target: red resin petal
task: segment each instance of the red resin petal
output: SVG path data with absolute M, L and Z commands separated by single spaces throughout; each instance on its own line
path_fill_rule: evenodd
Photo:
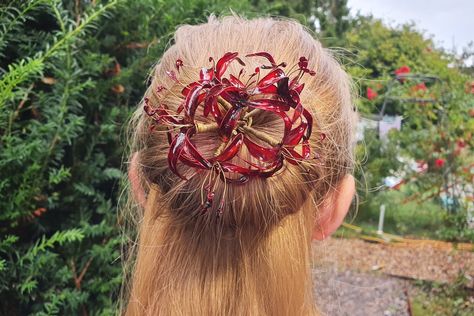
M 303 156 L 302 156 L 292 148 L 285 148 L 287 152 L 287 154 L 291 157 L 285 157 L 286 160 L 290 163 L 294 165 L 298 165 L 299 162 L 303 160 Z
M 203 81 L 211 81 L 214 77 L 214 69 L 212 68 L 202 68 L 200 71 L 200 80 Z
M 234 107 L 227 111 L 226 115 L 225 115 L 220 124 L 219 131 L 220 133 L 224 138 L 226 140 L 230 137 L 233 131 L 237 125 L 242 111 L 244 109 L 241 107 Z
M 281 157 L 265 169 L 253 169 L 247 168 L 227 162 L 222 162 L 221 166 L 224 172 L 229 172 L 242 174 L 243 177 L 236 179 L 230 179 L 224 177 L 226 181 L 232 182 L 243 183 L 247 181 L 249 176 L 258 176 L 267 177 L 271 176 L 276 172 L 282 168 L 283 164 L 283 158 Z M 221 179 L 223 178 L 221 174 Z
M 188 155 L 198 162 L 198 165 L 205 169 L 209 169 L 213 166 L 212 165 L 208 160 L 204 158 L 192 143 L 189 138 L 190 137 L 186 136 L 185 141 L 185 150 Z
M 235 98 L 231 97 L 229 93 L 242 91 L 242 89 L 229 85 L 231 86 L 226 86 L 219 84 L 209 89 L 206 95 L 206 98 L 212 99 L 213 98 L 217 100 L 218 95 L 219 96 L 223 98 L 227 101 L 231 103 L 233 103 Z M 211 99 L 209 102 L 213 102 Z
M 250 154 L 261 161 L 266 162 L 272 162 L 278 157 L 280 149 L 279 147 L 264 147 L 259 145 L 252 141 L 247 137 L 244 137 L 244 142 Z
M 299 126 L 292 130 L 285 136 L 283 140 L 283 144 L 289 146 L 296 146 L 301 140 L 307 128 L 307 123 L 303 122 L 299 125 Z
M 216 78 L 219 79 L 220 79 L 227 69 L 229 64 L 235 59 L 237 58 L 238 54 L 237 52 L 231 53 L 232 52 L 227 52 L 223 57 L 218 60 L 216 67 Z
M 178 107 L 176 111 L 179 115 L 182 111 L 183 111 L 185 103 L 186 102 L 182 102 Z
M 270 174 L 272 174 L 278 170 L 274 170 L 276 169 L 280 169 L 283 164 L 284 157 L 280 154 L 279 156 L 276 160 L 265 166 L 262 166 L 256 165 L 248 161 L 244 160 L 244 161 L 250 165 L 250 166 L 255 168 L 253 171 L 252 169 L 250 175 L 254 175 L 267 176 Z
M 209 89 L 207 93 L 210 96 L 214 96 L 216 97 L 226 92 L 234 92 L 243 91 L 240 88 L 232 86 L 231 85 L 227 86 L 220 84 L 218 84 Z
M 244 82 L 243 84 L 238 78 L 237 78 L 233 75 L 232 74 L 229 76 L 229 80 L 231 84 L 239 88 L 245 88 Z
M 271 63 L 272 67 L 276 67 L 277 66 L 275 61 L 272 55 L 266 52 L 256 52 L 258 53 L 254 53 L 246 55 L 246 57 L 250 57 L 257 56 L 263 57 L 265 58 Z
M 310 158 L 311 154 L 311 148 L 309 144 L 308 140 L 304 140 L 302 144 L 302 153 L 300 154 L 293 148 L 289 148 L 285 147 L 285 149 L 290 156 L 285 158 L 291 163 L 295 165 L 302 161 L 302 160 L 306 160 Z
M 313 123 L 313 118 L 311 114 L 307 109 L 303 109 L 303 113 L 302 114 L 304 118 L 305 118 L 308 125 L 304 138 L 307 140 L 311 136 Z
M 223 118 L 223 116 L 217 102 L 213 102 L 215 103 L 212 103 L 210 111 L 216 121 L 216 122 L 220 124 Z
M 299 93 L 294 90 L 290 90 L 290 91 L 289 95 L 291 100 L 293 103 L 293 104 L 297 104 L 300 103 L 300 97 Z
M 183 96 L 187 96 L 192 89 L 197 86 L 202 85 L 198 82 L 193 82 L 189 84 L 184 88 L 182 90 L 182 94 Z
M 236 87 L 231 86 L 220 94 L 220 98 L 221 97 L 228 102 L 234 106 L 241 107 L 243 106 L 247 97 L 243 96 L 246 94 L 242 90 Z
M 261 109 L 263 110 L 275 112 L 284 112 L 289 111 L 290 107 L 286 102 L 274 99 L 254 99 L 256 100 L 249 101 L 247 104 L 248 106 Z
M 293 116 L 292 119 L 292 123 L 296 122 L 301 115 L 303 111 L 303 107 L 301 103 L 298 103 L 294 110 Z
M 244 175 L 248 175 L 253 171 L 249 169 L 244 167 L 227 162 L 224 162 L 220 164 L 220 165 L 223 171 L 226 172 L 239 173 Z
M 284 71 L 279 68 L 276 68 L 269 73 L 257 83 L 257 88 L 260 89 L 264 88 L 270 85 L 277 83 L 277 82 L 285 77 L 285 75 Z
M 258 89 L 258 93 L 265 94 L 277 94 L 277 87 L 275 85 L 271 85 L 265 88 Z
M 177 175 L 184 180 L 188 180 L 178 172 L 177 167 L 177 163 L 184 149 L 185 140 L 187 135 L 183 132 L 181 132 L 177 135 L 176 135 L 171 144 L 168 153 L 168 163 L 171 171 Z
M 209 98 L 209 96 L 205 98 L 203 113 L 204 118 L 205 117 L 208 117 L 209 113 L 210 113 L 213 106 L 213 105 L 217 103 L 217 99 L 215 97 L 211 96 Z
M 199 103 L 199 97 L 200 93 L 203 88 L 202 86 L 198 85 L 199 86 L 194 86 L 189 92 L 186 97 L 185 104 L 185 112 L 189 117 L 194 118 L 194 115 L 197 107 Z
M 203 166 L 195 159 L 190 156 L 186 153 L 182 153 L 179 160 L 188 166 L 199 169 L 206 169 L 208 168 L 203 168 Z
M 240 150 L 243 142 L 244 136 L 242 133 L 238 133 L 229 143 L 225 149 L 221 154 L 220 154 L 211 160 L 215 161 L 224 162 L 230 160 L 235 157 Z
M 201 93 L 198 97 L 197 103 L 198 105 L 202 103 L 205 99 L 206 95 L 206 93 Z

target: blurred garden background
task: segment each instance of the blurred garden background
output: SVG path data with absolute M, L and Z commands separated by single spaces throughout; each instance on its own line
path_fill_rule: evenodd
M 118 211 L 125 182 L 126 167 L 123 163 L 125 123 L 145 91 L 147 74 L 172 41 L 173 32 L 178 25 L 204 23 L 210 14 L 223 15 L 236 13 L 250 18 L 265 15 L 290 17 L 309 27 L 326 47 L 330 47 L 354 80 L 361 122 L 358 134 L 357 158 L 358 206 L 325 248 L 328 253 L 341 252 L 338 267 L 358 273 L 371 273 L 370 278 L 386 275 L 407 280 L 410 289 L 403 288 L 405 315 L 474 315 L 474 186 L 474 66 L 468 62 L 474 55 L 474 45 L 466 46 L 456 54 L 439 46 L 413 24 L 389 25 L 374 17 L 359 14 L 350 9 L 346 0 L 138 0 L 134 1 L 114 0 L 17 0 L 0 3 L 0 315 L 109 315 L 115 313 L 122 277 L 120 253 L 121 221 Z M 383 255 L 369 264 L 369 256 Z M 389 315 L 401 314 L 385 308 Z

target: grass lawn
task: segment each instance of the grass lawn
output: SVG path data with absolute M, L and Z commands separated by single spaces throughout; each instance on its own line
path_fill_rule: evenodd
M 361 201 L 357 208 L 346 218 L 346 222 L 356 225 L 364 229 L 364 231 L 371 231 L 376 232 L 378 228 L 380 209 L 380 205 L 385 204 L 385 212 L 383 232 L 415 239 L 431 239 L 466 242 L 474 242 L 474 230 L 467 227 L 465 218 L 465 214 L 461 213 L 448 215 L 446 211 L 436 201 L 432 200 L 419 203 L 415 201 L 406 202 L 406 192 L 396 191 L 386 191 L 376 193 L 369 199 Z M 344 236 L 349 236 L 352 234 L 346 229 L 342 228 L 337 234 Z
M 465 288 L 464 281 L 460 278 L 458 281 L 452 284 L 441 284 L 433 282 L 414 281 L 411 296 L 412 316 L 423 316 L 427 315 L 440 316 L 450 315 L 463 316 L 474 315 L 474 290 Z

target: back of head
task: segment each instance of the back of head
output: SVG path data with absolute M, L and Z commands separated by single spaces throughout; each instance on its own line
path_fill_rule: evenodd
M 199 79 L 199 70 L 210 65 L 209 57 L 219 58 L 229 52 L 238 52 L 240 57 L 257 52 L 269 52 L 277 62 L 287 62 L 290 67 L 303 56 L 309 60 L 308 68 L 314 70 L 315 75 L 301 77 L 304 88 L 299 96 L 302 104 L 312 115 L 313 121 L 310 145 L 314 157 L 303 163 L 284 163 L 275 174 L 267 177 L 249 177 L 244 184 L 231 183 L 237 176 L 228 175 L 229 182 L 213 179 L 218 176 L 211 170 L 197 170 L 185 165 L 179 167 L 183 179 L 169 169 L 169 134 L 166 130 L 152 127 L 154 123 L 140 105 L 131 122 L 132 134 L 130 159 L 136 162 L 139 185 L 146 197 L 146 203 L 132 207 L 138 218 L 138 249 L 132 277 L 129 283 L 127 315 L 304 315 L 316 313 L 311 293 L 310 260 L 311 232 L 318 214 L 318 208 L 326 195 L 348 173 L 352 172 L 354 115 L 348 76 L 325 48 L 297 22 L 267 18 L 248 20 L 233 16 L 220 19 L 211 17 L 207 23 L 194 26 L 184 25 L 176 31 L 175 42 L 165 53 L 154 69 L 150 86 L 145 94 L 146 102 L 153 104 L 165 103 L 169 113 L 178 113 L 183 102 L 182 87 Z M 262 111 L 253 115 L 252 128 L 272 139 L 282 139 L 284 127 L 279 116 Z M 222 145 L 217 131 L 195 134 L 191 142 L 206 157 L 214 157 Z M 236 62 L 230 64 L 227 73 L 236 75 L 241 69 L 250 74 L 265 61 L 256 57 L 245 59 L 245 66 Z M 238 158 L 252 165 L 258 165 L 260 161 L 247 150 L 242 150 Z M 214 203 L 203 208 L 206 201 L 206 189 L 212 182 Z M 169 71 L 176 68 L 177 59 L 182 65 L 174 80 Z M 196 120 L 207 121 L 202 111 L 196 110 Z

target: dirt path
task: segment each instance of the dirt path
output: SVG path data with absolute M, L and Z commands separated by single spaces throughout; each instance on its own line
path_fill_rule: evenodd
M 356 239 L 330 238 L 323 242 L 314 243 L 313 252 L 317 267 L 335 267 L 340 271 L 348 269 L 362 272 L 377 271 L 383 274 L 423 280 L 446 282 L 452 282 L 462 273 L 470 282 L 469 286 L 474 287 L 474 252 L 443 249 L 438 249 L 430 246 L 402 247 L 387 244 L 371 243 Z
M 354 272 L 349 270 L 342 272 L 313 269 L 314 292 L 316 303 L 323 315 L 334 316 L 396 316 L 410 316 L 407 294 L 407 290 L 409 286 L 408 281 L 392 277 L 383 276 L 379 276 L 367 273 Z
M 387 244 L 371 243 L 357 239 L 347 239 L 331 238 L 323 242 L 313 243 L 313 253 L 315 260 L 313 271 L 314 291 L 317 304 L 324 315 L 331 316 L 335 315 L 368 316 L 376 315 L 391 316 L 406 316 L 410 315 L 409 309 L 410 283 L 406 278 L 445 282 L 453 282 L 461 272 L 470 282 L 470 286 L 474 285 L 474 252 L 434 248 L 429 246 L 404 248 Z

